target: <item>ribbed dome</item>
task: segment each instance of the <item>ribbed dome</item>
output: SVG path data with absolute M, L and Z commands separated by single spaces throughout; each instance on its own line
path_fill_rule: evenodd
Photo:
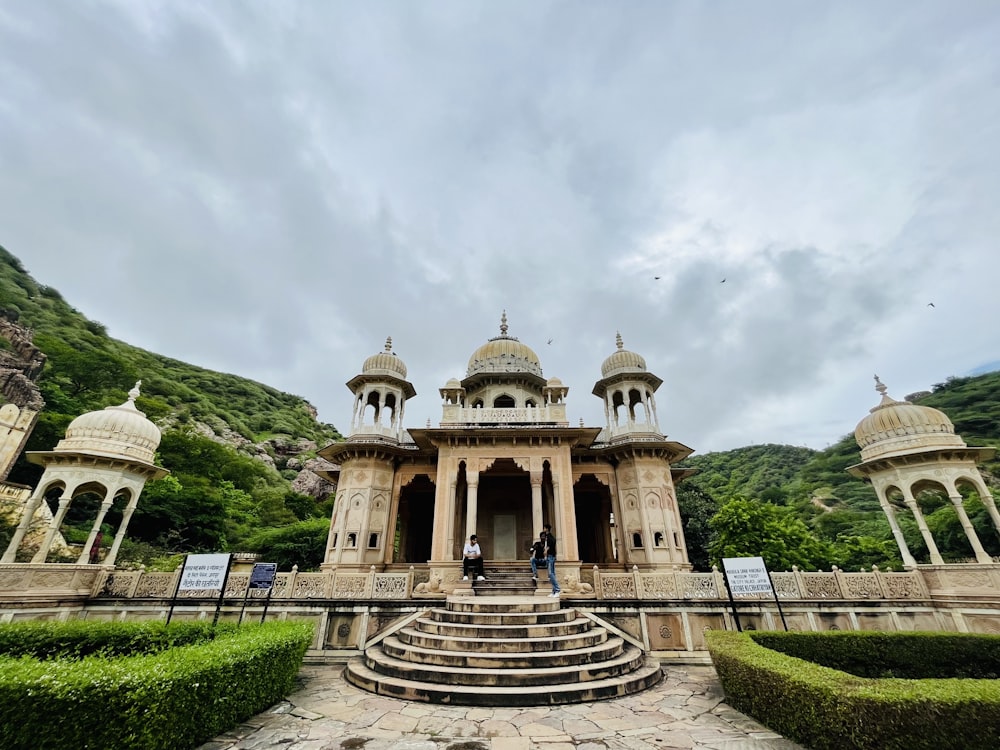
M 857 425 L 854 433 L 857 444 L 861 449 L 862 459 L 866 461 L 874 458 L 918 451 L 929 448 L 954 447 L 965 447 L 965 442 L 955 434 L 953 424 L 944 413 L 936 409 L 907 402 L 899 402 L 888 396 L 886 386 L 876 377 L 876 389 L 882 396 L 881 402 Z
M 621 372 L 646 372 L 646 364 L 643 357 L 633 352 L 624 349 L 621 336 L 619 332 L 616 336 L 617 350 L 608 357 L 602 365 L 602 378 Z
M 124 458 L 153 463 L 155 451 L 161 440 L 160 429 L 137 409 L 134 402 L 139 395 L 140 380 L 129 393 L 129 399 L 123 404 L 84 414 L 73 420 L 67 429 L 65 438 L 59 442 L 54 451 L 91 453 L 116 458 Z
M 508 328 L 505 312 L 501 319 L 501 336 L 492 339 L 474 351 L 468 362 L 467 376 L 482 373 L 501 373 L 524 372 L 542 377 L 542 370 L 538 356 L 532 349 L 515 338 L 507 335 Z
M 405 379 L 407 374 L 407 369 L 404 362 L 392 352 L 392 337 L 387 337 L 384 351 L 378 353 L 367 358 L 364 363 L 362 369 L 362 374 L 377 374 L 388 375 Z

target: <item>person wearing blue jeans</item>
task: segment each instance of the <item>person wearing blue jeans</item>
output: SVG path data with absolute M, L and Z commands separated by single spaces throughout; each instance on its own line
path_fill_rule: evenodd
M 546 557 L 548 574 L 552 587 L 552 593 L 548 596 L 553 597 L 558 597 L 561 591 L 557 580 L 555 568 L 557 549 L 557 540 L 551 529 L 551 525 L 546 524 L 544 528 L 545 542 L 545 553 Z
M 532 580 L 537 582 L 537 576 L 539 567 L 546 567 L 545 538 L 545 532 L 540 532 L 539 539 L 532 544 L 530 562 L 532 574 Z

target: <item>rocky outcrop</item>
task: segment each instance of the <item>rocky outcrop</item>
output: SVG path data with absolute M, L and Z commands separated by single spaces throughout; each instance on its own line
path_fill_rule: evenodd
M 328 499 L 336 491 L 336 484 L 331 482 L 314 472 L 319 471 L 336 471 L 340 467 L 321 458 L 313 458 L 304 462 L 303 469 L 292 483 L 293 491 L 312 496 L 321 501 Z

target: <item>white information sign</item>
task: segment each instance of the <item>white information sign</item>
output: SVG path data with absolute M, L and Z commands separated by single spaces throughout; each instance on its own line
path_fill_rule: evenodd
M 177 590 L 221 590 L 225 583 L 226 573 L 229 567 L 230 553 L 223 554 L 191 554 L 187 556 L 179 585 Z
M 724 558 L 723 563 L 729 588 L 733 596 L 756 594 L 773 594 L 769 578 L 763 559 L 759 557 L 750 557 L 746 558 Z

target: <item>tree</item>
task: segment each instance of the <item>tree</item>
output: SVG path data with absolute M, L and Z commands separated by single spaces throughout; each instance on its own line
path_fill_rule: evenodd
M 710 494 L 694 484 L 683 483 L 677 486 L 677 502 L 683 525 L 689 560 L 695 570 L 709 571 L 711 567 L 709 556 L 709 548 L 712 537 L 712 531 L 709 524 L 712 517 L 719 509 L 718 504 Z
M 725 503 L 709 523 L 715 537 L 708 548 L 712 562 L 718 565 L 723 557 L 761 556 L 771 571 L 788 571 L 794 566 L 802 568 L 828 567 L 833 556 L 829 544 L 817 538 L 800 519 L 787 509 L 737 496 Z
M 323 561 L 330 525 L 329 520 L 317 518 L 298 522 L 282 528 L 262 530 L 246 541 L 245 546 L 249 551 L 258 553 L 263 561 L 277 563 L 279 570 L 289 570 L 296 564 L 300 571 L 316 570 Z

